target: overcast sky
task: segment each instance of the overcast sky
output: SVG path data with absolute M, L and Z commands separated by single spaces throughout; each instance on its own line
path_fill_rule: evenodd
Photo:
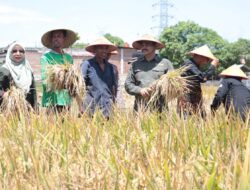
M 73 30 L 79 34 L 81 42 L 89 43 L 96 38 L 106 33 L 110 33 L 121 38 L 129 43 L 145 33 L 157 34 L 157 28 L 158 24 L 159 6 L 151 6 L 160 0 L 125 0 L 121 1 L 117 0 L 72 0 L 68 1 L 48 0 L 0 0 L 0 48 L 16 40 L 22 42 L 27 46 L 41 46 L 41 37 L 46 31 L 57 28 L 68 28 Z M 169 8 L 169 13 L 173 18 L 169 19 L 169 26 L 173 25 L 180 21 L 192 20 L 202 26 L 210 28 L 214 30 L 225 39 L 231 41 L 235 41 L 239 38 L 245 38 L 250 39 L 250 0 L 171 0 L 170 2 L 173 6 Z M 151 16 L 156 16 L 154 21 Z

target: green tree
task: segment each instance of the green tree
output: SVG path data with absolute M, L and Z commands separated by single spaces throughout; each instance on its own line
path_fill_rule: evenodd
M 161 35 L 160 40 L 167 46 L 161 50 L 160 54 L 164 57 L 166 57 L 172 61 L 175 67 L 179 67 L 183 62 L 187 55 L 187 53 L 197 47 L 207 44 L 215 55 L 220 59 L 220 58 L 225 51 L 225 47 L 229 43 L 226 41 L 214 31 L 208 28 L 202 27 L 195 23 L 191 21 L 187 21 L 185 22 L 181 22 L 164 30 Z
M 250 62 L 249 64 L 250 58 L 250 40 L 245 39 L 241 38 L 235 42 L 230 44 L 228 48 L 228 52 L 225 57 L 225 60 L 229 63 L 233 64 L 237 64 L 241 63 L 239 61 L 241 57 L 247 57 L 247 65 L 250 66 Z
M 117 46 L 124 46 L 125 42 L 119 37 L 111 35 L 110 33 L 107 33 L 103 36 L 106 38 L 111 42 Z

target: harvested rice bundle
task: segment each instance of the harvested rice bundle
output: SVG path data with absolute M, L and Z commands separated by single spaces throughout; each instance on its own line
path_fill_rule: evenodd
M 67 73 L 66 71 L 65 80 L 65 88 L 69 90 L 70 95 L 73 97 L 78 96 L 83 97 L 85 90 L 85 82 L 84 84 L 83 79 L 79 65 L 75 64 L 69 67 Z
M 85 89 L 82 77 L 80 70 L 79 65 L 66 63 L 67 64 L 61 64 L 49 65 L 47 71 L 47 78 L 48 90 L 51 91 L 66 89 L 68 90 L 70 95 L 74 97 L 77 95 L 83 96 L 84 90 Z
M 2 102 L 1 107 L 2 112 L 7 115 L 16 115 L 14 114 L 20 115 L 21 113 L 23 114 L 27 114 L 29 110 L 33 110 L 31 106 L 26 100 L 24 91 L 20 89 L 15 87 L 16 86 L 11 86 L 9 90 L 8 91 L 4 93 Z
M 52 91 L 66 89 L 69 91 L 70 96 L 71 96 L 76 99 L 77 103 L 80 108 L 81 105 L 85 90 L 85 84 L 83 81 L 83 79 L 80 68 L 78 64 L 71 64 L 67 63 L 65 64 L 60 64 L 50 65 L 49 64 L 47 73 L 48 77 L 47 83 L 49 92 L 50 91 Z
M 66 63 L 67 64 L 62 64 L 48 65 L 47 68 L 47 79 L 48 91 L 52 91 L 65 89 L 65 82 L 66 74 L 71 66 L 72 66 L 72 64 Z
M 157 101 L 160 96 L 163 96 L 167 102 L 179 97 L 181 95 L 188 91 L 188 82 L 187 77 L 182 77 L 181 74 L 186 71 L 187 67 L 181 67 L 181 68 L 173 70 L 170 71 L 163 75 L 156 81 L 151 85 L 152 93 L 150 98 L 149 103 L 153 103 Z
M 85 92 L 85 84 L 83 81 L 83 79 L 79 65 L 75 64 L 71 66 L 70 66 L 66 74 L 65 79 L 65 88 L 68 89 L 70 95 L 75 98 L 77 103 L 79 107 L 79 109 L 81 108 L 84 94 Z

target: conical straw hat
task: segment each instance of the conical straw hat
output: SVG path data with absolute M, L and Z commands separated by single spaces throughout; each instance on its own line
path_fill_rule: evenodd
M 193 50 L 187 53 L 190 55 L 194 55 L 195 54 L 203 56 L 208 58 L 212 60 L 217 59 L 212 53 L 208 46 L 206 45 L 204 45 L 200 47 Z
M 134 41 L 132 44 L 133 48 L 138 49 L 136 50 L 140 50 L 142 47 L 142 46 L 141 42 L 143 41 L 147 41 L 156 43 L 156 49 L 161 49 L 165 47 L 165 45 L 160 42 L 160 41 L 156 39 L 152 36 L 148 34 L 143 35 L 140 39 L 139 37 L 139 39 Z
M 116 50 L 111 52 L 110 53 L 110 54 L 115 55 L 119 54 L 118 53 L 118 51 Z
M 224 70 L 220 73 L 220 76 L 238 77 L 244 79 L 248 79 L 248 78 L 245 73 L 241 70 L 241 66 L 239 65 L 234 64 L 234 65 L 231 66 Z
M 60 30 L 65 31 L 66 33 L 65 42 L 64 40 L 63 48 L 67 48 L 71 46 L 77 39 L 77 36 L 75 32 L 71 30 L 67 29 L 59 28 L 61 29 L 54 29 L 49 31 L 44 34 L 43 35 L 41 39 L 42 44 L 46 47 L 52 49 L 53 47 L 51 39 L 52 32 Z
M 95 41 L 91 43 L 85 48 L 86 50 L 87 51 L 93 53 L 95 53 L 95 47 L 98 46 L 108 46 L 108 53 L 112 52 L 113 51 L 117 50 L 117 46 L 116 46 L 104 37 L 101 37 L 95 40 Z

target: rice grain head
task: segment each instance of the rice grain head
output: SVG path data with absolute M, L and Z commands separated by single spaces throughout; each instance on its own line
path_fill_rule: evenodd
M 1 107 L 1 111 L 8 116 L 11 115 L 18 115 L 22 114 L 27 115 L 31 109 L 32 110 L 33 110 L 31 106 L 26 100 L 26 99 L 24 91 L 12 85 L 8 91 L 4 93 Z
M 153 103 L 153 104 L 158 100 L 160 96 L 163 96 L 166 102 L 172 101 L 173 100 L 184 94 L 184 93 L 188 91 L 188 82 L 187 77 L 183 77 L 180 75 L 188 69 L 188 67 L 184 66 L 186 67 L 181 67 L 178 69 L 172 70 L 163 75 L 151 85 L 152 93 L 149 100 L 148 104 Z
M 71 97 L 75 98 L 80 107 L 85 91 L 85 82 L 84 84 L 79 64 L 74 64 L 68 63 L 65 59 L 65 64 L 60 64 L 48 65 L 47 68 L 47 81 L 48 91 L 54 91 L 58 90 L 67 89 Z

